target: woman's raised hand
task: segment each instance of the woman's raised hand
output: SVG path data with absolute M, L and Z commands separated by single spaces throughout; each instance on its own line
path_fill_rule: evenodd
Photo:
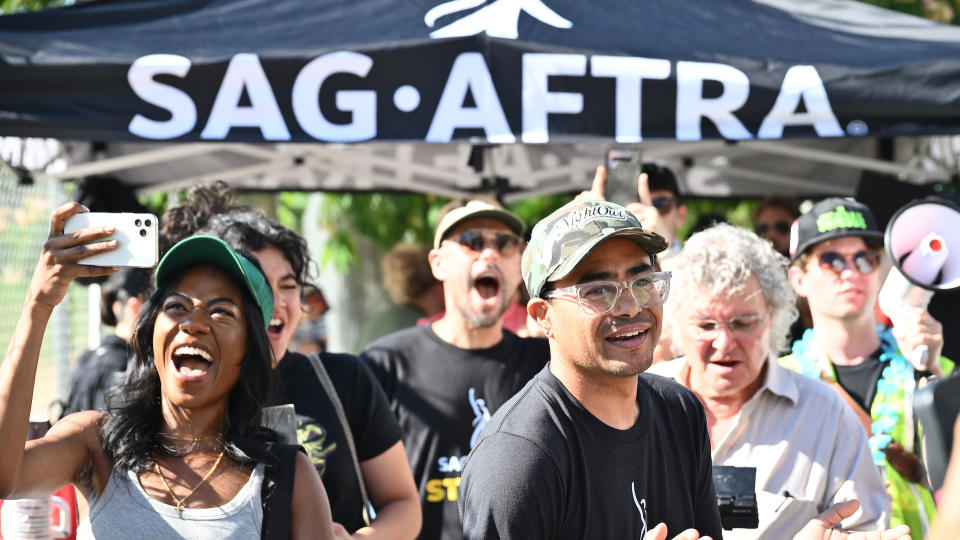
M 71 282 L 77 277 L 88 277 L 108 275 L 117 272 L 120 268 L 85 265 L 77 263 L 82 259 L 96 254 L 110 251 L 118 247 L 118 242 L 114 240 L 99 242 L 94 241 L 110 236 L 114 231 L 114 227 L 102 227 L 82 229 L 69 233 L 64 233 L 66 221 L 69 217 L 89 210 L 79 203 L 71 202 L 59 207 L 53 212 L 49 237 L 43 246 L 42 251 L 29 288 L 28 299 L 40 306 L 52 309 L 63 299 Z

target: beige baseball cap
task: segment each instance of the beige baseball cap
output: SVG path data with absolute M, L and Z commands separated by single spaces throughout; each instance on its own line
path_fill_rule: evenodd
M 482 200 L 471 200 L 465 205 L 449 211 L 441 218 L 435 233 L 434 248 L 439 248 L 441 243 L 445 238 L 448 232 L 459 224 L 467 220 L 481 218 L 491 218 L 503 222 L 517 235 L 523 237 L 526 227 L 522 219 L 515 214 L 498 205 Z

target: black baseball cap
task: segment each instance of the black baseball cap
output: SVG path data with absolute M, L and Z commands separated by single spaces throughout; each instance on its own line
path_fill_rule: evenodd
M 795 220 L 791 229 L 790 252 L 791 263 L 807 250 L 816 244 L 830 239 L 853 236 L 882 241 L 883 236 L 871 211 L 866 205 L 852 199 L 835 197 L 822 200 L 815 204 L 812 209 Z

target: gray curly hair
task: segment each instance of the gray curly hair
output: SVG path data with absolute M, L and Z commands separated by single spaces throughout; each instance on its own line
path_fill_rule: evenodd
M 771 329 L 770 350 L 776 357 L 789 346 L 790 326 L 797 317 L 796 295 L 787 277 L 788 260 L 774 249 L 770 242 L 745 229 L 727 224 L 719 224 L 694 235 L 686 242 L 682 251 L 671 263 L 674 273 L 671 288 L 670 302 L 674 308 L 683 304 L 688 295 L 705 294 L 715 296 L 742 292 L 748 279 L 753 275 L 759 283 L 771 316 Z M 677 321 L 674 327 L 678 334 L 681 322 Z

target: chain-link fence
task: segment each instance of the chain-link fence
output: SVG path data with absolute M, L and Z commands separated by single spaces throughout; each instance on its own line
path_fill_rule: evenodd
M 42 245 L 48 236 L 52 209 L 69 199 L 69 195 L 60 182 L 45 182 L 32 185 L 22 185 L 11 167 L 0 166 L 0 350 L 5 352 L 14 332 Z M 88 292 L 86 287 L 74 284 L 67 298 L 55 311 L 45 334 L 41 351 L 31 412 L 32 416 L 46 416 L 53 401 L 67 397 L 71 363 L 88 345 Z M 5 163 L 20 166 L 15 156 L 3 155 Z

